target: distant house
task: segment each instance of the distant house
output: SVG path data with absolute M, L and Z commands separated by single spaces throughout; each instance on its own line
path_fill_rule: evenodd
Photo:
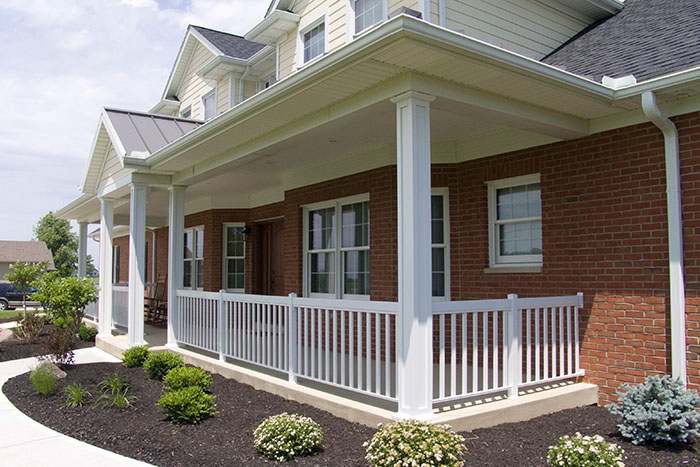
M 0 282 L 5 282 L 5 274 L 10 272 L 10 265 L 18 262 L 27 262 L 34 263 L 43 262 L 47 263 L 47 270 L 55 270 L 52 254 L 44 242 L 34 241 L 0 241 Z

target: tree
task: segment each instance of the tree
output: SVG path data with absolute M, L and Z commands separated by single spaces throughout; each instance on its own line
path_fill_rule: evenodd
M 32 285 L 42 276 L 46 268 L 46 263 L 37 263 L 19 262 L 10 265 L 11 272 L 5 275 L 5 279 L 13 283 L 19 292 L 22 293 L 23 299 L 23 310 L 26 315 L 26 301 L 27 293 Z
M 85 308 L 88 304 L 96 301 L 98 297 L 98 291 L 92 279 L 78 279 L 74 277 L 59 277 L 57 273 L 46 273 L 39 283 L 39 290 L 30 297 L 41 303 L 52 318 L 55 325 L 72 331 L 75 335 L 78 331 L 85 314 Z
M 66 277 L 74 275 L 77 271 L 78 255 L 78 238 L 76 234 L 71 231 L 71 227 L 69 221 L 55 217 L 52 212 L 43 216 L 34 227 L 34 235 L 35 239 L 45 242 L 48 248 L 52 252 L 55 267 L 61 277 Z M 88 256 L 87 264 L 88 262 L 87 271 L 95 268 L 92 264 L 92 258 Z

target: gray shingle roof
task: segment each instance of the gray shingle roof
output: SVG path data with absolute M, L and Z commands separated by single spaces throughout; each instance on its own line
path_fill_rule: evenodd
M 624 8 L 614 16 L 595 23 L 544 58 L 543 62 L 600 82 L 603 75 L 618 77 L 632 74 L 641 81 L 700 65 L 700 0 L 626 0 Z
M 34 241 L 0 241 L 0 263 L 14 263 L 18 261 L 25 262 L 43 262 L 47 263 L 47 269 L 51 270 L 55 269 L 52 254 L 44 242 Z
M 202 35 L 225 55 L 233 58 L 248 59 L 265 47 L 266 45 L 246 40 L 243 37 L 198 26 L 190 26 Z
M 132 156 L 132 153 L 139 153 L 143 156 L 145 152 L 151 154 L 200 126 L 203 122 L 198 121 L 142 112 L 105 108 L 105 113 L 116 133 L 118 138 L 122 145 L 126 156 Z

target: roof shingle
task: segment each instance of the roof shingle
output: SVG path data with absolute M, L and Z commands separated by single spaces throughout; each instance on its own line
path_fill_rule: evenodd
M 240 36 L 193 25 L 191 27 L 197 31 L 216 47 L 225 55 L 234 58 L 245 59 L 249 59 L 265 47 L 266 45 L 246 40 Z
M 36 241 L 0 241 L 0 263 L 31 262 L 29 263 L 43 262 L 47 263 L 47 269 L 51 270 L 55 269 L 54 267 L 52 254 L 44 242 Z

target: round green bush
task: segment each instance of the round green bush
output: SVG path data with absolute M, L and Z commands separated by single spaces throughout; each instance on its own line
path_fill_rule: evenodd
M 289 460 L 296 456 L 306 455 L 318 450 L 323 440 L 323 432 L 321 427 L 311 419 L 297 414 L 282 413 L 268 418 L 259 425 L 254 432 L 254 445 L 259 452 L 272 459 L 283 461 Z
M 49 362 L 42 362 L 30 371 L 30 379 L 36 391 L 43 395 L 50 395 L 55 393 L 57 377 L 53 370 L 50 368 L 51 366 Z
M 171 352 L 166 351 L 164 352 L 150 354 L 143 363 L 143 367 L 149 378 L 153 379 L 162 380 L 168 372 L 174 368 L 184 366 L 184 362 L 181 356 Z
M 451 431 L 449 425 L 435 425 L 415 420 L 397 421 L 387 425 L 380 424 L 379 429 L 372 439 L 364 444 L 367 453 L 365 457 L 371 466 L 393 466 L 397 465 L 420 466 L 438 466 L 459 467 L 465 465 L 461 455 L 466 449 L 463 437 Z
M 123 366 L 128 368 L 137 367 L 141 367 L 149 356 L 151 354 L 147 346 L 137 346 L 125 350 L 123 355 L 122 362 Z
M 627 392 L 620 393 L 619 405 L 612 404 L 607 406 L 608 410 L 613 414 L 622 417 L 622 423 L 618 425 L 621 435 L 631 440 L 632 444 L 657 443 L 667 444 L 686 443 L 699 435 L 700 414 L 695 407 L 700 404 L 700 397 L 696 391 L 686 389 L 680 380 L 674 379 L 667 375 L 662 378 L 655 375 L 647 377 L 646 382 L 633 387 L 625 384 L 621 388 Z
M 86 325 L 81 323 L 78 334 L 80 341 L 94 341 L 97 334 L 98 330 L 94 328 L 86 326 Z
M 167 385 L 170 390 L 177 390 L 185 387 L 196 386 L 201 387 L 204 391 L 208 391 L 212 383 L 212 376 L 207 372 L 199 368 L 193 367 L 176 367 L 169 371 L 166 375 L 163 380 Z
M 624 467 L 624 451 L 615 444 L 607 443 L 601 435 L 589 436 L 584 436 L 577 432 L 574 437 L 564 436 L 559 438 L 556 446 L 550 446 L 547 459 L 549 464 L 556 466 L 579 467 L 591 467 L 603 465 L 617 467 Z
M 172 423 L 189 424 L 195 424 L 204 419 L 216 413 L 215 404 L 215 396 L 205 393 L 200 386 L 191 386 L 180 389 L 166 392 L 159 400 L 157 404 L 161 407 L 168 418 Z

